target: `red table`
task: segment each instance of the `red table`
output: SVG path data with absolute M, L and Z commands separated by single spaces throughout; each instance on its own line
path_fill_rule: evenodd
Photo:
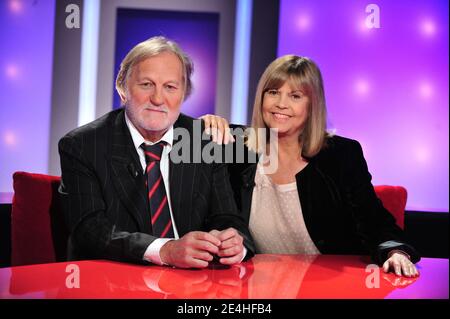
M 392 298 L 448 298 L 449 282 L 448 274 L 449 266 L 448 259 L 423 258 L 418 265 L 421 276 L 413 279 L 398 277 L 391 273 L 386 274 L 380 269 L 368 267 L 368 257 L 323 255 L 315 256 L 293 255 L 257 255 L 250 261 L 231 267 L 212 266 L 206 269 L 198 270 L 175 269 L 170 267 L 144 266 L 100 260 L 33 265 L 7 268 L 0 268 L 0 298 L 131 298 L 172 299 L 185 298 L 189 299 L 220 298 L 258 299 L 335 298 L 381 299 Z

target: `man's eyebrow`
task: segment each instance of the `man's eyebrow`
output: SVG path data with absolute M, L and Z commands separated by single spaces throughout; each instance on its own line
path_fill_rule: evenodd
M 145 75 L 141 77 L 138 77 L 138 80 L 141 81 L 145 80 L 152 81 L 153 81 L 149 76 Z M 164 82 L 167 83 L 173 83 L 180 84 L 181 82 L 175 79 L 170 79 Z
M 177 80 L 169 80 L 165 82 L 167 83 L 171 83 L 175 84 L 180 85 L 181 82 Z

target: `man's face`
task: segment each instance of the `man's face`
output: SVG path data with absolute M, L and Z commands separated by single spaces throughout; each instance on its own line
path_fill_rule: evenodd
M 179 58 L 173 52 L 163 52 L 155 56 L 145 59 L 134 66 L 126 83 L 126 88 L 125 105 L 127 114 L 131 121 L 145 139 L 155 141 L 161 138 L 168 129 L 178 118 L 180 111 L 180 106 L 184 97 L 185 89 L 182 64 Z

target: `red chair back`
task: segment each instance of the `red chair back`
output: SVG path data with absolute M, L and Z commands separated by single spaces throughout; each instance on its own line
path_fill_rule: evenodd
M 14 197 L 12 202 L 11 225 L 11 249 L 12 253 L 11 258 L 11 262 L 12 266 L 43 263 L 48 263 L 66 260 L 66 248 L 68 233 L 64 220 L 58 194 L 58 188 L 60 184 L 60 177 L 41 174 L 35 174 L 24 172 L 15 172 L 13 176 Z
M 398 226 L 404 229 L 404 217 L 407 198 L 407 191 L 404 187 L 400 186 L 379 185 L 374 187 L 377 197 L 381 200 L 383 205 L 394 217 Z

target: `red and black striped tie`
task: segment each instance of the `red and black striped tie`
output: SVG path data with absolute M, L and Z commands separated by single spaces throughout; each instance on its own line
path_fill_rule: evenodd
M 164 181 L 160 169 L 160 164 L 161 156 L 164 146 L 164 142 L 152 145 L 146 145 L 144 142 L 141 146 L 144 150 L 147 165 L 146 170 L 147 181 L 146 179 L 151 216 L 151 220 L 154 236 L 162 238 L 173 238 L 174 234 L 170 214 L 167 195 L 165 190 Z

